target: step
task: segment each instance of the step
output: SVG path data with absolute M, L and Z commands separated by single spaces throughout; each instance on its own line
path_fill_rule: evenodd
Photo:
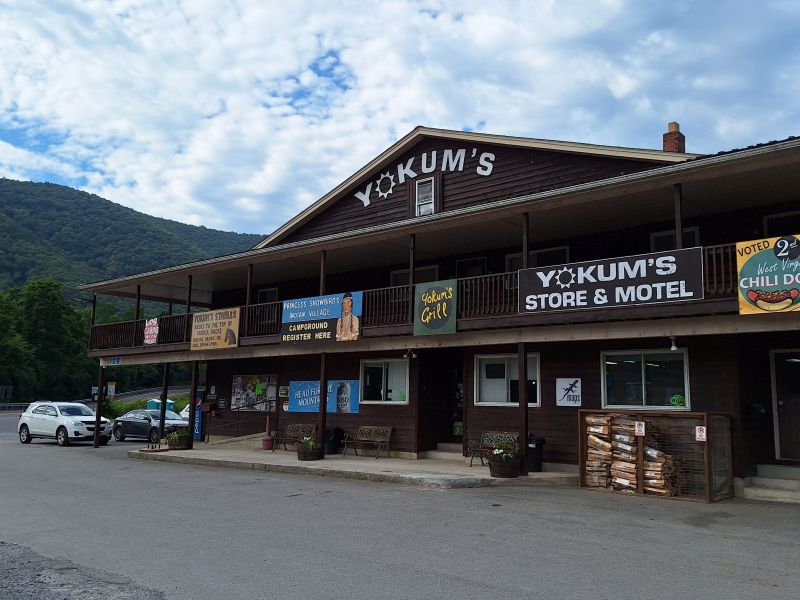
M 742 497 L 751 500 L 779 502 L 800 504 L 800 490 L 782 490 L 758 487 L 747 487 L 743 489 Z
M 797 466 L 796 466 L 761 464 L 758 467 L 758 476 L 761 477 L 800 480 L 800 464 Z
M 800 479 L 795 479 L 777 478 L 757 476 L 749 478 L 749 487 L 755 487 L 782 490 L 793 490 L 800 491 Z
M 431 459 L 453 461 L 463 463 L 465 458 L 460 452 L 456 452 L 437 450 L 430 450 L 419 453 L 419 458 L 424 459 Z

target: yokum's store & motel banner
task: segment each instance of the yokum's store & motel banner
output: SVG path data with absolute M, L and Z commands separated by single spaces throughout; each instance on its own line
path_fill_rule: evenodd
M 704 298 L 702 248 L 693 248 L 606 259 L 529 269 L 519 270 L 519 314 L 533 314 L 569 310 L 593 309 L 700 300 Z

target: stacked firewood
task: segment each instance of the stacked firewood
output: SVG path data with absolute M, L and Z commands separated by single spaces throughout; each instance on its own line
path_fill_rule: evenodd
M 613 416 L 611 423 L 612 462 L 611 467 L 611 481 L 613 490 L 629 493 L 634 493 L 637 488 L 637 462 L 638 440 L 635 435 L 635 420 L 627 415 Z
M 610 467 L 612 460 L 612 447 L 610 439 L 611 415 L 589 415 L 585 416 L 587 439 L 587 452 L 584 477 L 585 486 L 606 488 L 610 486 Z
M 650 446 L 644 446 L 644 462 L 640 471 L 638 455 L 640 443 L 644 443 L 643 439 L 635 436 L 635 417 L 628 415 L 585 415 L 586 457 L 584 471 L 584 482 L 587 487 L 604 488 L 630 494 L 637 492 L 640 472 L 645 493 L 667 496 L 675 495 L 680 486 L 679 475 L 681 471 L 671 455 Z
M 643 477 L 644 477 L 644 489 L 646 493 L 668 496 L 674 496 L 678 489 L 678 471 L 675 467 L 675 463 L 672 456 L 649 446 L 645 447 L 645 457 Z

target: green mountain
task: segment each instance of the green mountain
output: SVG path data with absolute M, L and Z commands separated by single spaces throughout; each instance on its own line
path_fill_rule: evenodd
M 238 252 L 253 247 L 264 236 L 220 231 L 150 216 L 119 205 L 100 197 L 60 185 L 0 179 L 0 290 L 19 287 L 29 280 L 47 277 L 55 279 L 70 287 L 83 283 L 123 276 L 172 265 Z

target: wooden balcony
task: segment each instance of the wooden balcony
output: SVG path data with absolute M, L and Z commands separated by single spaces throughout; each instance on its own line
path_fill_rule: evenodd
M 517 313 L 518 291 L 518 276 L 515 272 L 458 279 L 458 319 L 480 320 L 491 324 L 494 319 L 513 317 L 520 318 L 535 319 L 535 316 L 519 317 Z M 362 327 L 367 328 L 410 324 L 410 299 L 408 285 L 363 291 Z M 737 277 L 734 244 L 704 247 L 704 282 L 705 298 L 710 300 L 732 298 L 737 294 Z M 96 325 L 92 329 L 90 339 L 90 351 L 145 347 L 143 334 L 145 320 Z M 239 338 L 277 335 L 281 327 L 282 301 L 241 307 Z M 148 347 L 156 348 L 168 344 L 188 343 L 192 315 L 181 314 L 159 317 L 159 332 L 157 344 Z

